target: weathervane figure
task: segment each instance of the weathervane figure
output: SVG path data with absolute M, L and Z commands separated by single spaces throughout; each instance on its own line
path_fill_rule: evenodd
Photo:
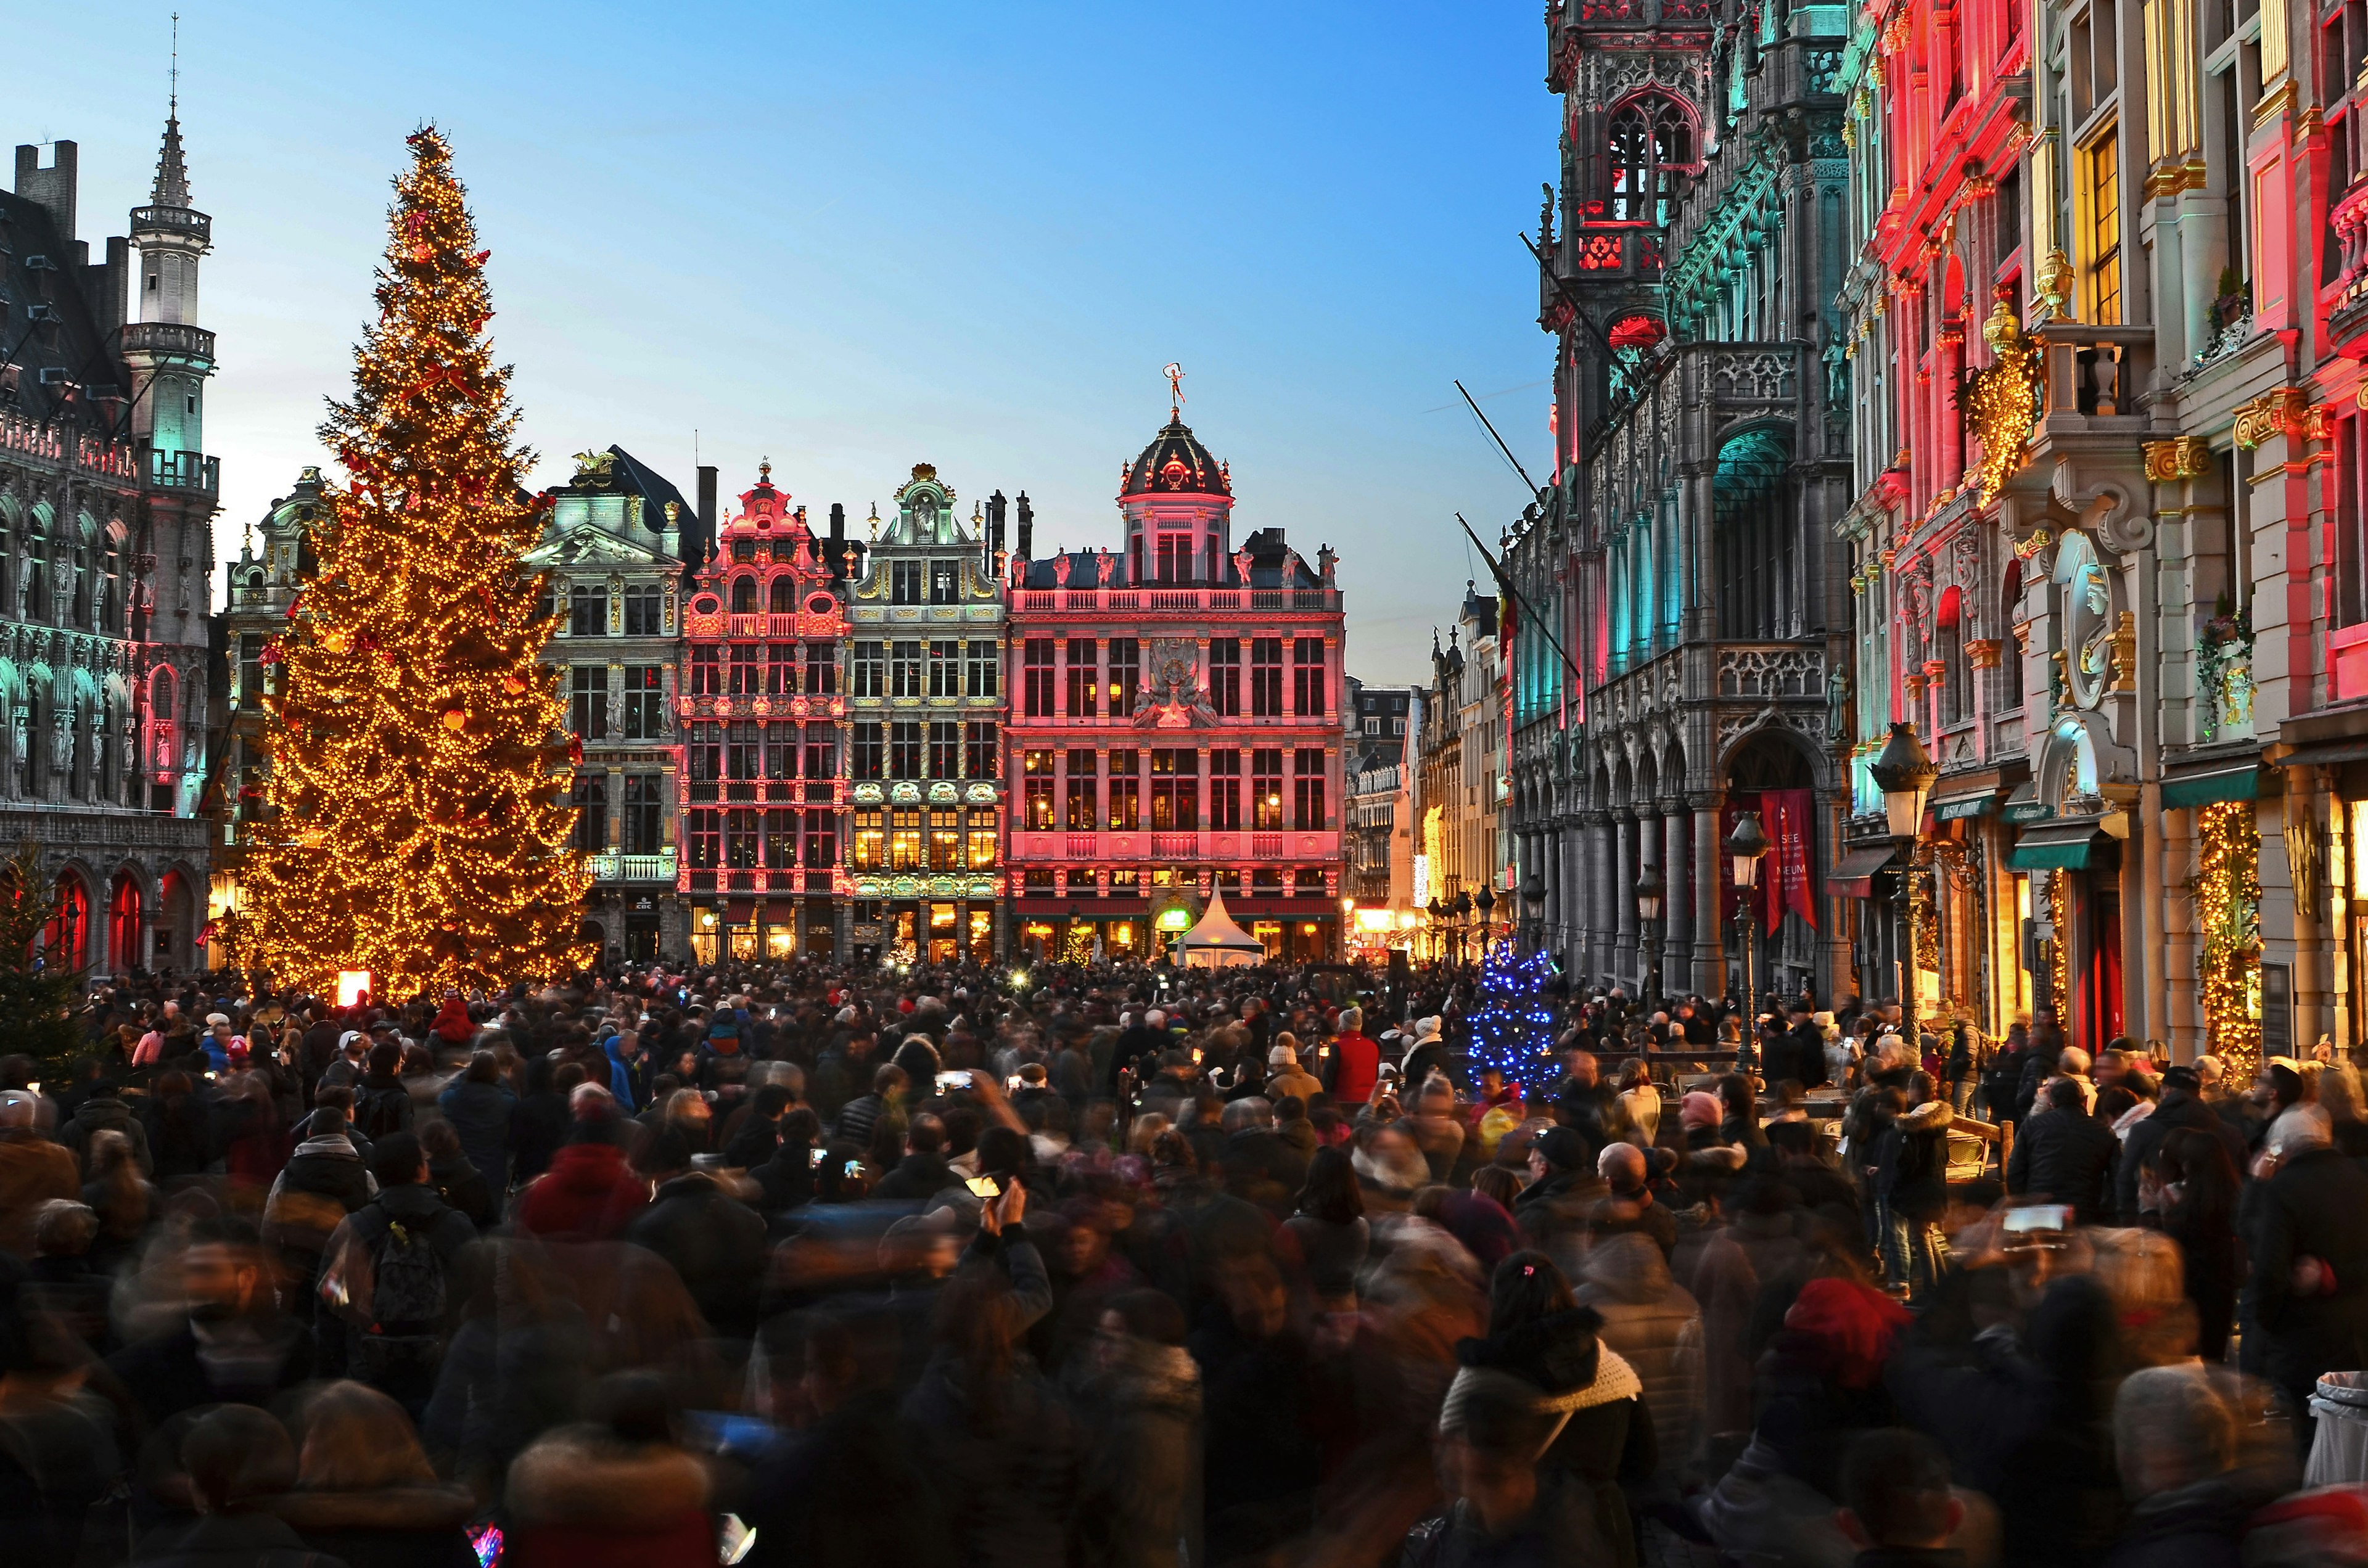
M 1163 372 L 1171 382 L 1171 422 L 1180 421 L 1180 405 L 1185 400 L 1180 390 L 1180 383 L 1185 374 L 1178 362 L 1171 362 L 1164 367 Z

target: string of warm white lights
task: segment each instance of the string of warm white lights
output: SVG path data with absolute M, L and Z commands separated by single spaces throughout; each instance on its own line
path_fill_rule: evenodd
M 266 818 L 255 825 L 247 865 L 249 963 L 285 982 L 323 990 L 339 971 L 369 971 L 381 994 L 404 995 L 438 983 L 489 985 L 548 976 L 587 958 L 576 940 L 588 871 L 570 841 L 569 773 L 575 744 L 561 733 L 562 707 L 539 657 L 552 630 L 521 558 L 538 538 L 541 514 L 518 483 L 532 455 L 513 444 L 518 416 L 483 331 L 492 314 L 482 252 L 443 137 L 431 128 L 411 136 L 412 166 L 399 178 L 376 295 L 381 313 L 358 347 L 352 399 L 335 404 L 322 432 L 349 477 L 311 540 L 316 565 L 290 608 L 287 632 L 264 653 L 279 678 L 265 702 L 271 774 Z

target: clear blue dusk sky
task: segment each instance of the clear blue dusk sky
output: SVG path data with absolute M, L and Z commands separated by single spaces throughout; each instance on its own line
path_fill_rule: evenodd
M 617 442 L 692 491 L 694 436 L 731 494 L 751 483 L 762 456 L 817 519 L 837 500 L 859 520 L 920 460 L 933 461 L 963 498 L 1029 491 L 1042 547 L 1114 542 L 1116 475 L 1166 416 L 1164 362 L 1185 364 L 1188 422 L 1235 471 L 1237 533 L 1280 523 L 1304 551 L 1328 541 L 1342 552 L 1353 672 L 1376 683 L 1416 679 L 1478 564 L 1451 517 L 1460 508 L 1491 541 L 1524 494 L 1450 385 L 1462 377 L 1540 479 L 1548 462 L 1548 341 L 1537 331 L 1534 270 L 1518 242 L 1554 167 L 1555 120 L 1534 0 L 1096 3 L 683 5 L 182 4 L 182 116 L 197 204 L 215 218 L 200 311 L 221 339 L 206 442 L 223 460 L 222 552 L 310 461 L 324 396 L 344 391 L 404 134 L 429 119 L 449 131 L 491 262 L 495 335 L 548 483 L 577 449 Z M 169 3 L 15 8 L 5 26 L 10 51 L 9 142 L 68 137 L 82 146 L 81 238 L 99 244 L 147 194 L 165 107 Z

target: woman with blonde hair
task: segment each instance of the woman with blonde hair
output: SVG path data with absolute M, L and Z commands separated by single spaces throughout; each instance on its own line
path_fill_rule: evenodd
M 465 1487 L 438 1482 L 409 1419 L 393 1397 L 361 1383 L 346 1380 L 324 1386 L 304 1403 L 301 1413 L 297 1488 L 273 1500 L 272 1508 L 315 1551 L 361 1568 L 472 1568 L 476 1560 L 465 1529 L 474 1504 Z

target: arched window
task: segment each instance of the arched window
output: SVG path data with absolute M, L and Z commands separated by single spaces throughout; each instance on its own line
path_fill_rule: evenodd
M 774 577 L 769 591 L 769 613 L 776 615 L 794 614 L 796 608 L 796 582 L 792 576 L 785 574 Z
M 128 970 L 142 966 L 140 939 L 142 910 L 140 886 L 129 870 L 118 872 L 111 890 L 108 926 L 108 962 L 114 969 Z
M 1645 94 L 1628 100 L 1611 114 L 1608 138 L 1609 165 L 1607 216 L 1612 222 L 1638 222 L 1664 227 L 1668 221 L 1669 172 L 1697 163 L 1692 121 L 1678 100 L 1662 94 Z
M 1943 594 L 1940 606 L 1934 647 L 1936 658 L 1941 665 L 1941 722 L 1945 727 L 1961 723 L 1972 715 L 1969 672 L 1964 646 L 1964 631 L 1962 590 L 1952 586 Z
M 87 962 L 89 901 L 83 881 L 70 872 L 61 876 L 56 887 L 55 911 L 43 934 L 43 965 L 50 972 L 81 971 Z
M 757 578 L 750 574 L 734 577 L 732 587 L 731 614 L 752 614 L 757 612 Z
M 2022 661 L 2019 643 L 2011 631 L 2018 617 L 2021 594 L 2021 561 L 2009 562 L 2006 571 L 1998 625 L 2002 642 L 1999 689 L 2001 711 L 2020 710 L 2024 702 Z

